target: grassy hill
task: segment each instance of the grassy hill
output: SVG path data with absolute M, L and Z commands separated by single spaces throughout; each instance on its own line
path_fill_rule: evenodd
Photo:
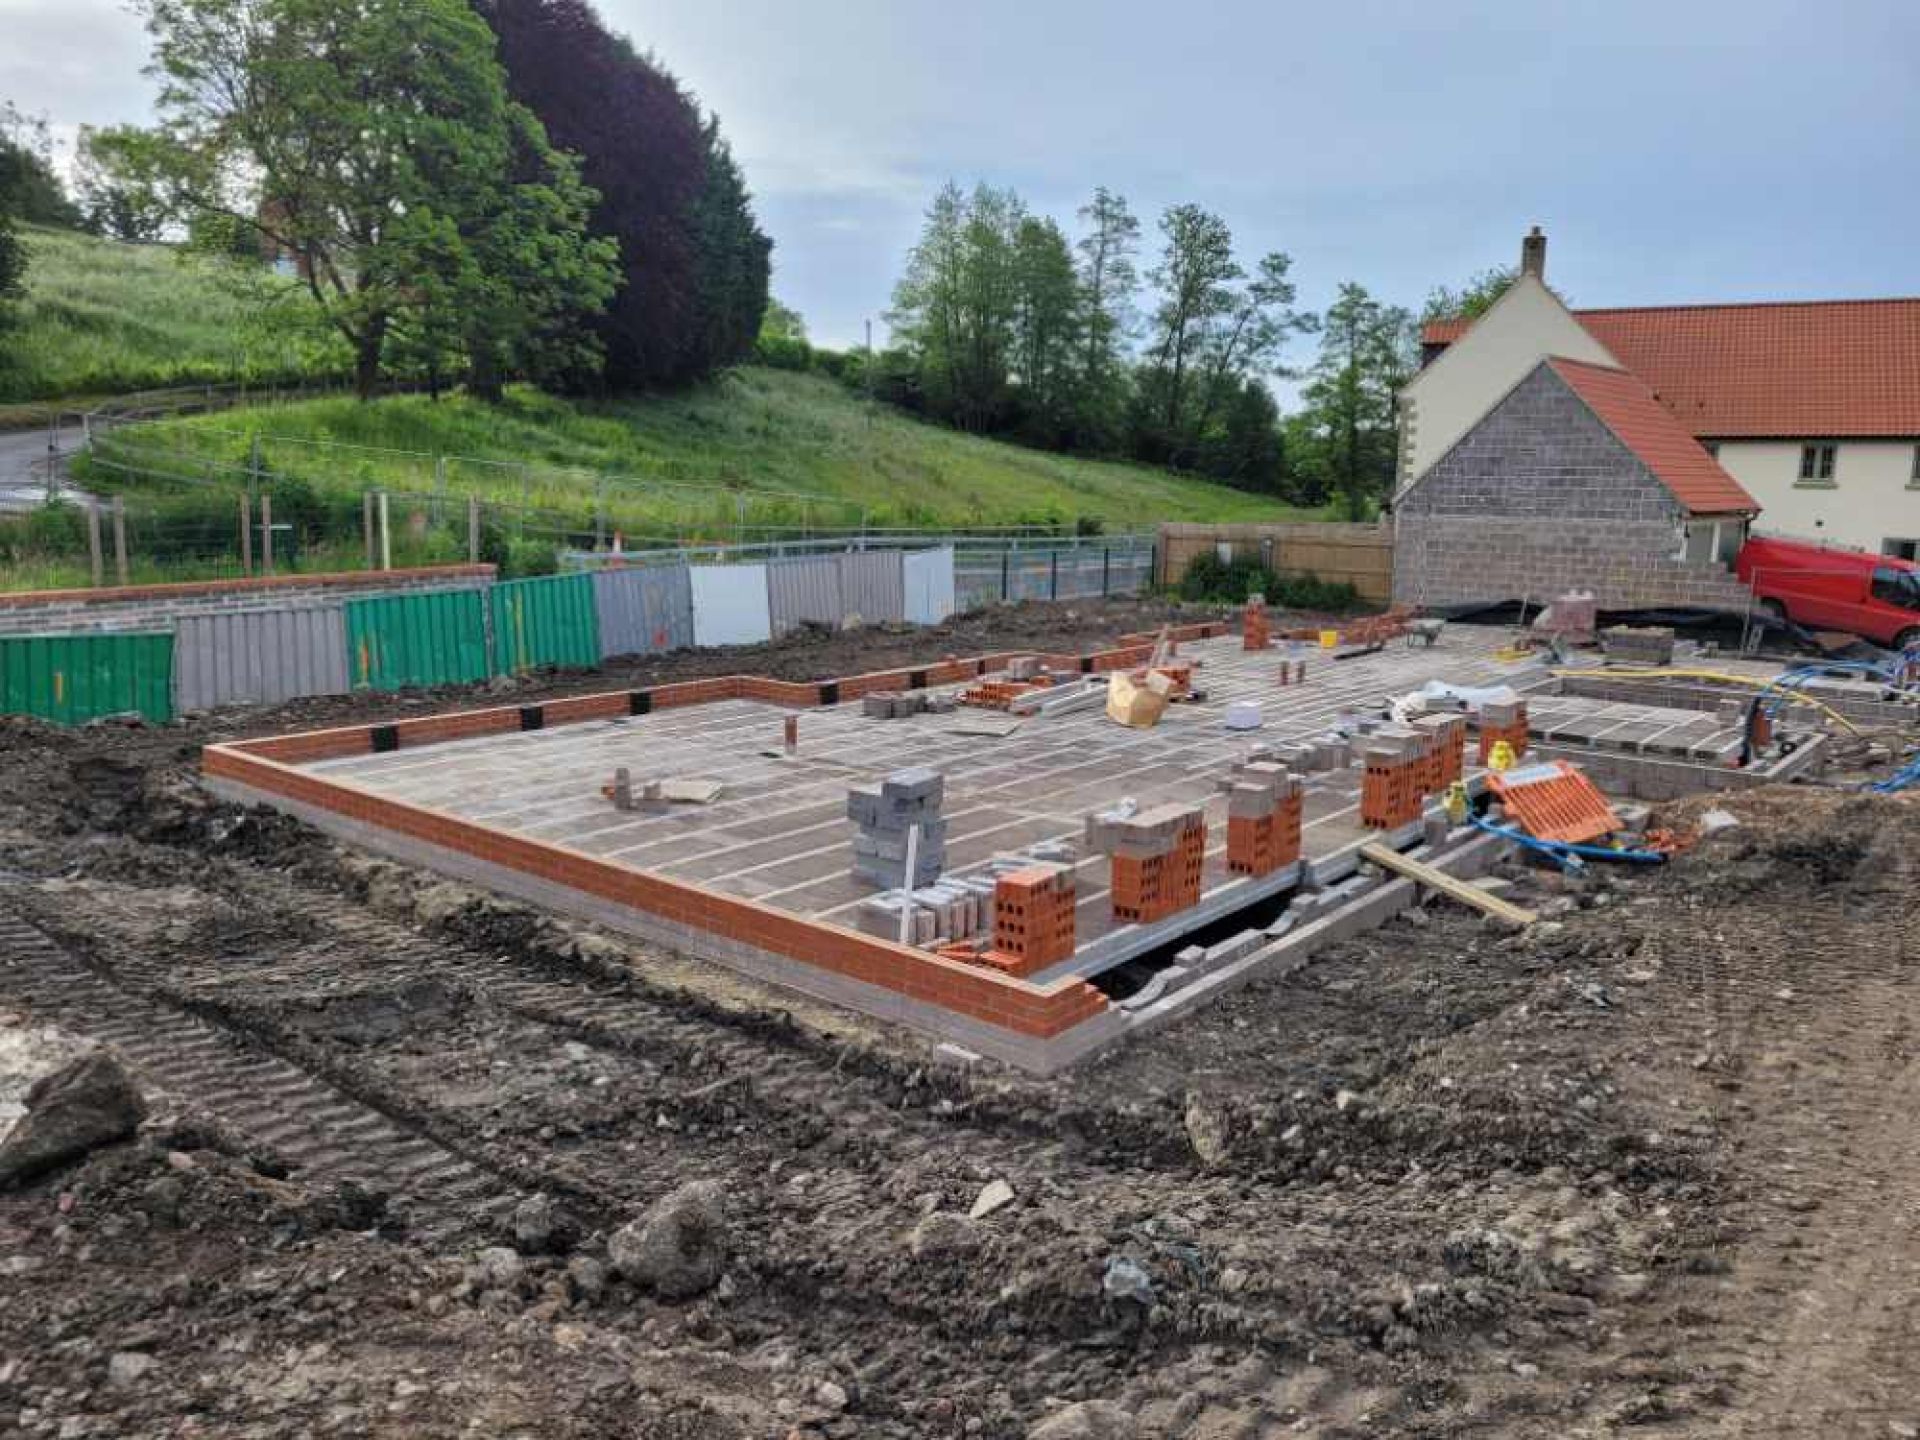
M 192 383 L 282 381 L 344 366 L 342 347 L 316 326 L 314 308 L 296 284 L 255 266 L 244 270 L 249 292 L 236 288 L 231 263 L 190 255 L 166 245 L 131 245 L 55 229 L 24 225 L 21 232 L 30 254 L 25 297 L 16 307 L 18 323 L 0 341 L 0 406 L 53 397 L 91 397 Z
M 396 397 L 367 404 L 332 399 L 177 420 L 148 428 L 133 442 L 240 466 L 257 452 L 263 468 L 305 479 L 322 495 L 377 486 L 400 492 L 465 494 L 572 515 L 591 514 L 596 490 L 612 522 L 630 531 L 727 532 L 742 518 L 750 526 L 949 526 L 1100 521 L 1109 531 L 1168 520 L 1272 520 L 1313 517 L 1264 497 L 1152 468 L 1059 456 L 961 434 L 867 404 L 830 379 L 749 367 L 691 393 L 592 403 L 563 400 L 519 387 L 498 407 L 465 398 Z

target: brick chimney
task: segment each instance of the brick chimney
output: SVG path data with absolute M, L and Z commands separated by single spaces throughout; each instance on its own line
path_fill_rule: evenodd
M 1543 283 L 1546 260 L 1547 239 L 1537 223 L 1523 239 L 1520 267 L 1521 274 L 1530 274 Z

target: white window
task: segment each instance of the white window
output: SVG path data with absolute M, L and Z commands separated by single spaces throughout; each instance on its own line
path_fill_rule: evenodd
M 1834 481 L 1837 445 L 1829 442 L 1803 443 L 1800 460 L 1799 483 L 1805 485 L 1832 485 Z

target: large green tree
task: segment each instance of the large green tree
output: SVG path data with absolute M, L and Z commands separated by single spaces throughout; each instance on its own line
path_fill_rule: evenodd
M 1015 193 L 982 184 L 969 194 L 950 182 L 935 198 L 894 296 L 888 318 L 899 347 L 911 358 L 918 372 L 917 390 L 929 412 L 964 429 L 988 432 L 999 427 L 1008 416 L 1019 297 L 1018 242 L 1026 211 Z
M 1518 271 L 1513 267 L 1492 267 L 1472 276 L 1457 290 L 1441 285 L 1431 289 L 1422 308 L 1420 319 L 1422 323 L 1454 319 L 1476 319 L 1504 294 L 1518 276 Z
M 594 327 L 604 343 L 605 360 L 598 373 L 574 377 L 581 388 L 639 389 L 694 381 L 751 355 L 768 298 L 771 243 L 759 226 L 744 177 L 714 118 L 703 115 L 697 100 L 661 63 L 606 27 L 587 0 L 476 0 L 477 8 L 497 34 L 512 94 L 537 114 L 554 144 L 581 157 L 584 178 L 598 193 L 590 228 L 617 243 L 622 284 Z
M 1372 506 L 1392 493 L 1397 455 L 1396 396 L 1416 364 L 1417 326 L 1406 309 L 1382 304 L 1358 284 L 1344 283 L 1324 318 L 1320 351 L 1302 394 L 1304 406 L 1299 434 L 1309 448 L 1296 461 L 1316 468 L 1327 489 L 1338 495 L 1349 518 L 1362 519 Z
M 1222 408 L 1247 383 L 1285 372 L 1281 354 L 1290 336 L 1314 329 L 1314 317 L 1296 309 L 1289 257 L 1276 251 L 1261 258 L 1250 278 L 1234 258 L 1231 232 L 1225 221 L 1195 204 L 1173 206 L 1162 218 L 1163 253 L 1150 278 L 1160 295 L 1139 383 L 1134 432 L 1136 452 L 1144 458 L 1182 466 L 1197 464 L 1209 445 Z
M 1078 408 L 1081 443 L 1100 449 L 1112 448 L 1118 441 L 1128 383 L 1127 344 L 1136 323 L 1135 303 L 1139 282 L 1136 260 L 1141 226 L 1124 198 L 1101 186 L 1078 215 L 1086 230 L 1077 244 L 1080 272 L 1082 353 Z
M 456 334 L 481 391 L 494 391 L 503 369 L 537 368 L 557 346 L 576 346 L 571 318 L 601 306 L 614 284 L 608 247 L 585 234 L 584 219 L 592 198 L 572 159 L 555 151 L 530 113 L 509 98 L 491 32 L 463 0 L 148 0 L 160 121 L 149 131 L 121 130 L 94 141 L 120 175 L 177 220 L 214 216 L 259 233 L 265 250 L 290 258 L 329 322 L 353 347 L 357 390 L 366 397 L 378 387 L 389 342 L 412 330 L 415 345 L 437 346 Z
M 53 162 L 53 146 L 49 122 L 45 116 L 29 116 L 9 101 L 0 103 L 0 209 L 23 223 L 74 228 L 81 223 L 81 214 L 68 195 Z
M 1070 246 L 1057 224 L 1049 218 L 1024 216 L 1014 234 L 1014 364 L 1023 433 L 1034 442 L 1050 446 L 1062 444 L 1074 430 L 1078 374 L 1081 360 L 1080 335 L 1083 319 L 1077 274 Z

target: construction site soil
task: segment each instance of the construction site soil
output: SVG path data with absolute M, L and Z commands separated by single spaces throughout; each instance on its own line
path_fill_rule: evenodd
M 937 1064 L 911 1039 L 688 960 L 342 848 L 287 817 L 216 803 L 195 782 L 200 743 L 400 708 L 388 695 L 156 727 L 0 728 L 0 1034 L 51 1028 L 113 1042 L 150 1095 L 139 1136 L 0 1198 L 0 1433 L 38 1436 L 1167 1437 L 1909 1436 L 1919 1434 L 1920 1076 L 1913 861 L 1920 813 L 1903 800 L 1793 787 L 1711 801 L 1738 818 L 1665 869 L 1569 879 L 1511 866 L 1512 895 L 1548 918 L 1511 935 L 1440 899 L 1055 1079 Z M 1066 649 L 1153 624 L 1165 606 L 1006 611 L 940 634 L 843 636 L 637 665 L 613 684 L 751 669 L 800 679 L 1030 643 Z M 690 1181 L 709 1181 L 716 1282 L 683 1299 L 632 1281 L 613 1234 Z M 520 695 L 609 686 L 601 674 L 522 685 Z M 1710 802 L 1690 801 L 1662 818 L 1684 829 Z

